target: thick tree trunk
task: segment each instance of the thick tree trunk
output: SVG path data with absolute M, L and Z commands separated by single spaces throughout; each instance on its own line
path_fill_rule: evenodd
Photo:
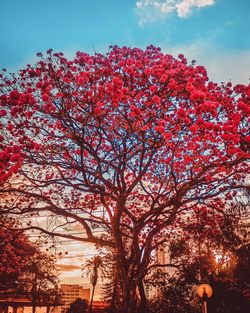
M 122 267 L 120 280 L 122 295 L 122 301 L 121 305 L 122 309 L 122 313 L 147 313 L 148 311 L 146 294 L 144 289 L 143 282 L 142 273 L 146 272 L 141 269 L 141 264 L 134 259 L 136 263 L 135 265 L 133 264 L 127 265 Z
M 117 291 L 118 277 L 118 272 L 116 269 L 115 276 L 114 285 L 112 294 L 111 303 L 111 308 L 110 306 L 111 312 L 115 312 L 116 306 L 117 303 L 119 302 L 117 298 L 119 296 Z
M 36 304 L 33 304 L 32 309 L 32 313 L 36 313 Z
M 131 286 L 127 286 L 126 284 L 124 292 L 125 293 L 123 299 L 123 313 L 135 313 L 136 311 L 136 288 Z
M 123 278 L 122 285 L 122 313 L 133 313 L 137 312 L 137 295 L 136 291 L 137 291 L 136 279 L 131 275 L 126 274 Z
M 8 305 L 4 305 L 3 307 L 3 311 L 4 313 L 8 313 L 8 310 L 9 306 Z

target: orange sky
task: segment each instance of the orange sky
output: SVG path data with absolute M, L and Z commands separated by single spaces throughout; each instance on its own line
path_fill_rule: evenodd
M 82 285 L 86 288 L 91 288 L 88 277 L 82 273 L 82 265 L 85 261 L 87 259 L 91 258 L 97 254 L 98 252 L 93 244 L 84 243 L 69 239 L 63 238 L 55 238 L 55 242 L 50 238 L 44 244 L 44 240 L 42 240 L 42 250 L 46 250 L 50 251 L 51 247 L 54 246 L 51 252 L 56 252 L 57 259 L 56 264 L 59 272 L 60 284 L 78 284 Z M 42 227 L 47 228 L 48 223 L 47 219 L 47 215 L 43 215 L 43 216 L 32 218 L 32 224 Z M 78 224 L 73 224 L 68 231 L 61 229 L 61 232 L 71 234 L 84 235 L 82 227 Z M 32 232 L 27 233 L 32 241 L 36 241 L 40 236 L 43 238 L 43 235 L 36 231 Z M 98 300 L 100 295 L 100 286 L 97 286 L 95 300 Z M 60 229 L 57 229 L 57 232 L 60 232 Z M 100 281 L 98 285 L 99 285 L 103 282 Z
M 60 257 L 58 257 L 57 266 L 60 272 L 60 276 L 61 283 L 74 284 L 79 284 L 84 286 L 84 288 L 91 288 L 91 284 L 89 283 L 89 279 L 84 275 L 82 273 L 81 269 L 83 264 L 85 260 L 92 257 L 98 253 L 93 244 L 81 243 L 73 241 L 70 243 L 68 239 L 66 245 L 62 240 L 62 245 L 58 244 L 58 249 L 62 252 L 68 252 L 67 256 L 64 254 Z M 103 284 L 100 280 L 97 286 L 95 296 L 95 300 L 100 300 L 100 284 Z

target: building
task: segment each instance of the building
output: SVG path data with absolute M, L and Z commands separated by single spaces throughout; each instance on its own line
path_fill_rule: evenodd
M 162 245 L 158 247 L 156 251 L 156 255 L 155 260 L 156 258 L 156 264 L 162 265 L 170 263 L 170 258 L 168 250 L 166 246 L 167 245 Z M 166 272 L 167 267 L 163 267 L 160 269 L 164 272 Z
M 170 246 L 165 243 L 161 245 L 156 249 L 154 257 L 154 261 L 155 265 L 159 265 L 159 267 L 156 266 L 154 270 L 155 272 L 160 270 L 161 272 L 167 276 L 174 276 L 176 271 L 176 269 L 170 265 L 172 262 L 170 255 L 169 247 Z M 145 291 L 147 299 L 151 299 L 160 295 L 159 290 L 157 287 L 153 286 L 145 285 Z
M 88 301 L 90 300 L 90 289 L 84 289 L 83 286 L 81 286 L 77 284 L 62 284 L 61 287 L 62 297 L 62 301 L 63 305 L 60 308 L 58 313 L 65 313 L 70 306 L 71 302 L 72 303 L 78 298 L 84 299 Z
M 154 263 L 155 265 L 159 265 L 159 267 L 155 267 L 153 271 L 156 273 L 156 271 L 160 270 L 162 272 L 166 274 L 172 274 L 174 273 L 174 269 L 172 267 L 168 266 L 161 266 L 163 265 L 170 264 L 171 260 L 168 246 L 164 243 L 158 247 L 153 255 L 154 259 Z M 159 296 L 159 291 L 156 287 L 151 285 L 145 284 L 144 286 L 145 292 L 147 299 L 151 299 L 157 296 Z M 152 271 L 151 274 L 153 273 Z
M 160 267 L 161 271 L 170 275 L 174 275 L 174 274 L 176 271 L 176 269 L 170 265 L 172 262 L 169 249 L 169 244 L 168 246 L 165 242 L 164 244 L 159 246 L 156 251 L 155 259 L 155 263 L 161 265 L 165 265 L 167 266 Z
M 33 303 L 32 302 L 30 298 L 30 297 L 25 294 L 18 294 L 15 290 L 3 291 L 0 290 L 0 313 L 17 313 L 32 312 Z M 43 312 L 50 313 L 58 311 L 58 307 L 62 304 L 60 303 L 55 303 L 49 302 L 49 300 L 46 301 L 42 300 L 44 301 L 39 301 L 36 305 L 37 311 Z

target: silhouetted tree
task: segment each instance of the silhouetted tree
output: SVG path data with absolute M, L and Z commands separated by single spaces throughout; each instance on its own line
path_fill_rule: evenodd
M 202 283 L 209 283 L 213 289 L 213 296 L 208 302 L 208 312 L 227 313 L 246 313 L 249 311 L 250 289 L 250 272 L 249 267 L 250 257 L 249 250 L 250 246 L 249 241 L 249 230 L 248 228 L 249 212 L 244 216 L 236 214 L 231 209 L 229 214 L 215 214 L 208 211 L 205 213 L 197 212 L 201 216 L 194 219 L 190 216 L 190 222 L 174 242 L 168 247 L 172 264 L 178 264 L 174 273 L 159 271 L 155 273 L 151 284 L 160 290 L 160 296 L 153 301 L 151 305 L 151 312 L 167 313 L 172 312 L 181 313 L 188 312 L 192 313 L 200 312 L 200 302 L 195 295 L 197 286 Z M 201 219 L 200 223 L 192 222 Z
M 18 287 L 18 280 L 20 275 L 25 269 L 28 263 L 38 248 L 29 240 L 27 235 L 19 228 L 20 226 L 14 219 L 8 216 L 5 217 L 0 215 L 0 290 L 4 290 L 16 288 Z
M 59 290 L 59 284 L 58 273 L 56 269 L 54 257 L 46 253 L 37 250 L 35 254 L 31 257 L 29 259 L 19 279 L 21 290 L 26 293 L 27 297 L 32 301 L 32 312 L 35 313 L 37 307 L 39 303 L 44 303 L 56 304 L 60 303 L 61 297 Z
M 110 248 L 109 253 L 106 254 L 104 258 L 105 266 L 105 276 L 106 280 L 103 284 L 102 289 L 102 296 L 103 300 L 109 304 L 108 311 L 108 312 L 113 313 L 119 312 L 121 310 L 122 298 L 121 281 L 122 277 L 119 273 L 119 268 L 117 267 L 116 260 L 114 252 Z
M 92 291 L 89 309 L 89 312 L 91 313 L 92 311 L 93 300 L 96 286 L 97 283 L 99 278 L 104 278 L 105 276 L 105 265 L 104 261 L 102 257 L 97 255 L 90 259 L 87 259 L 84 264 L 83 267 L 83 269 L 88 277 L 90 278 L 90 282 L 92 285 Z
M 72 303 L 71 303 L 69 308 L 66 313 L 83 313 L 87 312 L 88 306 L 88 304 L 86 300 L 84 299 L 78 298 Z

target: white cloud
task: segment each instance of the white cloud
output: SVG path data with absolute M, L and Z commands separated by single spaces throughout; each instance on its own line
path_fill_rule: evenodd
M 183 18 L 188 16 L 194 8 L 202 8 L 208 6 L 210 6 L 214 4 L 214 0 L 182 0 L 181 2 L 177 3 L 176 4 L 176 8 L 178 16 Z
M 147 23 L 152 23 L 160 19 L 165 18 L 169 14 L 175 11 L 180 18 L 185 18 L 189 16 L 194 9 L 200 9 L 214 4 L 216 0 L 140 0 L 136 2 L 136 11 L 139 17 L 139 25 L 142 26 Z
M 217 82 L 225 82 L 230 81 L 234 84 L 242 83 L 247 84 L 249 83 L 250 73 L 250 50 L 226 50 L 214 45 L 213 42 L 207 41 L 198 41 L 187 45 L 178 46 L 174 47 L 166 47 L 163 49 L 164 53 L 168 53 L 176 56 L 180 53 L 183 53 L 188 60 L 189 64 L 192 60 L 196 60 L 198 65 L 203 65 L 207 70 L 210 80 Z

